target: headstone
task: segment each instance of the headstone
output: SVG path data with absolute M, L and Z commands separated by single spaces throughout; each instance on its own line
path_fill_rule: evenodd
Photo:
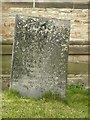
M 18 15 L 16 16 L 15 27 L 15 35 L 13 53 L 12 64 L 11 83 L 11 88 L 15 89 L 20 92 L 21 95 L 26 96 L 30 96 L 36 98 L 38 98 L 49 91 L 55 94 L 59 94 L 61 98 L 65 98 L 66 96 L 66 88 L 67 74 L 68 54 L 69 39 L 70 33 L 70 21 L 66 20 L 62 20 L 53 18 L 35 17 L 29 16 Z

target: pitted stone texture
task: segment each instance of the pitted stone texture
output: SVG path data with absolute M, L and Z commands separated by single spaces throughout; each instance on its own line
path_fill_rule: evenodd
M 20 92 L 21 94 L 25 96 L 29 96 L 37 98 L 42 96 L 45 93 L 49 91 L 53 93 L 60 94 L 61 98 L 65 98 L 66 96 L 66 84 L 67 74 L 68 54 L 68 50 L 69 42 L 68 42 L 70 34 L 70 22 L 66 20 L 62 20 L 39 17 L 25 16 L 17 15 L 16 17 L 15 36 L 13 54 L 12 67 L 11 84 L 11 88 L 13 88 Z

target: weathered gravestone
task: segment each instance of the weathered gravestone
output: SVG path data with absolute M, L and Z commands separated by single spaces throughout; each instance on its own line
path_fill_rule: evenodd
M 68 54 L 68 50 L 69 42 L 68 42 L 70 34 L 70 22 L 66 20 L 62 20 L 39 17 L 17 15 L 16 18 L 14 47 L 13 52 L 12 66 L 11 83 L 11 88 L 15 89 L 21 93 L 21 95 L 34 97 L 36 98 L 40 97 L 45 93 L 49 91 L 53 93 L 59 94 L 62 98 L 65 98 L 66 94 L 66 84 L 67 74 Z

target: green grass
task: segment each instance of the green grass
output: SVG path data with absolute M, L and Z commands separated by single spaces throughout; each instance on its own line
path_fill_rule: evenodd
M 14 90 L 7 90 L 3 91 L 3 104 L 2 109 L 3 107 L 2 117 L 5 118 L 87 118 L 88 116 L 88 90 L 87 90 L 80 86 L 72 86 L 67 88 L 67 99 L 66 101 L 62 101 L 57 95 L 53 95 L 50 93 L 45 94 L 41 99 L 37 99 L 37 100 L 32 98 L 28 98 L 20 96 L 19 93 Z

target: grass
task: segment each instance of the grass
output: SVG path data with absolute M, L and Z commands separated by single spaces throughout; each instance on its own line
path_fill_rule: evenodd
M 41 99 L 37 99 L 37 100 L 32 98 L 28 98 L 20 96 L 20 94 L 14 90 L 7 90 L 3 91 L 3 104 L 2 109 L 3 107 L 2 117 L 5 118 L 87 118 L 88 116 L 88 90 L 80 86 L 71 86 L 67 88 L 67 99 L 66 101 L 62 101 L 57 95 L 53 95 L 50 93 L 45 94 Z

